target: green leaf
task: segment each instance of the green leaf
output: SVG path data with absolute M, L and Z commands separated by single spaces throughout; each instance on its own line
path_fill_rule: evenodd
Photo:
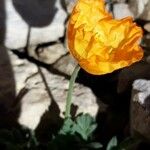
M 94 119 L 95 118 L 93 118 L 88 114 L 83 114 L 85 115 L 78 116 L 76 120 L 76 124 L 74 124 L 73 129 L 74 132 L 76 132 L 81 135 L 82 138 L 87 141 L 88 139 L 92 134 L 95 129 L 96 129 L 97 125 Z
M 87 145 L 89 148 L 98 149 L 102 148 L 104 146 L 100 143 L 96 142 L 91 142 L 93 143 L 90 143 Z
M 74 124 L 74 123 L 71 118 L 67 118 L 64 122 L 63 126 L 62 127 L 59 132 L 59 134 L 63 134 L 64 135 L 68 134 L 72 134 L 73 132 L 72 128 Z
M 116 146 L 117 148 L 118 141 L 117 143 L 117 138 L 115 137 L 113 137 L 109 142 L 107 146 L 106 150 L 113 150 Z

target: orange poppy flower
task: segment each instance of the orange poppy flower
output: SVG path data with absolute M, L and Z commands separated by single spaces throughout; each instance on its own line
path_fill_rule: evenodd
M 113 71 L 130 65 L 135 62 L 139 61 L 143 57 L 143 53 L 142 49 L 139 45 L 139 42 L 142 36 L 142 29 L 136 25 L 133 21 L 131 17 L 129 17 L 119 20 L 113 19 L 111 14 L 108 13 L 105 9 L 105 5 L 103 0 L 78 0 L 78 1 L 74 8 L 70 18 L 67 31 L 68 43 L 69 50 L 78 62 L 81 67 L 88 72 L 92 74 L 99 75 L 109 73 Z

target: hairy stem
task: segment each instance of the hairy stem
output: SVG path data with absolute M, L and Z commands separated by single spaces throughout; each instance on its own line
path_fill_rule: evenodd
M 71 117 L 70 111 L 71 111 L 72 96 L 74 85 L 76 78 L 80 69 L 80 67 L 81 66 L 77 65 L 74 70 L 71 76 L 71 78 L 69 84 L 69 88 L 66 101 L 66 107 L 65 114 L 65 118 L 67 118 Z

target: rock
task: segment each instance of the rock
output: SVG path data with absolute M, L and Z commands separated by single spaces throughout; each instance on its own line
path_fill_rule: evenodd
M 146 62 L 142 61 L 137 63 L 131 65 L 131 66 L 125 68 L 120 71 L 118 79 L 118 85 L 117 89 L 118 93 L 122 93 L 131 88 L 133 82 L 137 79 L 143 78 L 144 79 L 150 79 L 150 64 Z
M 64 56 L 56 62 L 54 63 L 53 67 L 61 72 L 62 72 L 68 75 L 71 75 L 74 69 L 77 64 L 76 60 L 69 54 L 71 53 L 68 53 L 68 54 Z
M 132 98 L 131 103 L 131 117 L 130 115 L 131 121 L 131 131 L 133 136 L 136 136 L 137 134 L 137 133 L 146 139 L 150 141 L 150 80 L 138 79 L 140 80 L 135 80 L 133 84 Z
M 38 67 L 34 64 L 30 62 L 29 62 L 25 59 L 20 60 L 17 56 L 10 52 L 10 54 L 9 52 L 11 58 L 14 70 L 17 88 L 18 93 L 24 88 L 28 90 L 23 96 L 17 104 L 16 103 L 17 107 L 20 105 L 20 112 L 18 120 L 21 125 L 28 127 L 31 129 L 35 129 L 38 125 L 44 113 L 52 110 L 49 110 L 50 106 L 55 102 L 57 104 L 55 104 L 60 110 L 60 113 L 56 115 L 63 117 L 63 113 L 65 110 L 65 105 L 66 97 L 68 89 L 69 81 L 62 76 L 55 74 L 52 73 L 43 68 Z M 83 112 L 84 113 L 89 113 L 93 116 L 96 116 L 98 109 L 98 105 L 96 102 L 96 98 L 92 91 L 87 87 L 77 83 L 75 85 L 73 96 L 73 103 L 74 105 L 77 109 L 77 113 Z M 14 109 L 15 111 L 15 106 Z
M 130 8 L 133 13 L 135 17 L 136 18 L 140 17 L 140 18 L 148 20 L 146 19 L 148 19 L 146 15 L 144 18 L 139 16 L 141 16 L 141 15 L 145 13 L 145 14 L 149 14 L 149 9 L 146 9 L 147 6 L 150 7 L 148 6 L 150 2 L 149 0 L 130 0 L 129 3 Z
M 13 103 L 15 99 L 16 93 L 16 88 L 14 76 L 13 71 L 7 50 L 4 46 L 0 45 L 0 57 L 1 55 L 0 62 L 0 118 L 11 109 Z
M 150 32 L 150 23 L 148 23 L 144 25 L 144 29 L 148 32 Z
M 47 64 L 51 64 L 53 68 L 60 72 L 61 73 L 65 74 L 70 76 L 72 73 L 74 69 L 77 64 L 76 60 L 71 56 L 67 49 L 64 45 L 60 43 L 56 43 L 51 45 L 46 46 L 42 45 L 38 47 L 38 48 L 34 46 L 30 47 L 29 48 L 28 53 L 30 57 L 32 57 L 37 60 L 43 63 Z
M 144 105 L 146 99 L 150 94 L 150 88 L 149 84 L 150 86 L 150 81 L 149 80 L 141 79 L 137 79 L 139 80 L 135 80 L 133 84 L 133 90 L 135 90 L 139 92 L 135 94 L 137 95 L 134 97 L 133 96 L 133 101 L 136 102 L 137 102 L 142 105 Z
M 150 34 L 146 34 L 143 38 L 143 42 L 145 47 L 149 48 L 150 46 Z M 147 51 L 149 51 L 148 49 Z
M 28 53 L 29 55 L 30 56 L 36 59 L 41 62 L 45 63 L 46 64 L 52 64 L 67 53 L 67 51 L 63 45 L 64 44 L 58 43 L 55 44 L 47 46 L 41 46 L 37 48 L 35 47 L 30 47 L 28 51 L 30 52 Z
M 32 63 L 31 63 L 25 59 L 20 59 L 14 54 L 10 51 L 9 50 L 9 55 L 11 59 L 12 64 L 15 78 L 16 84 L 16 93 L 18 94 L 21 90 L 22 89 L 25 87 L 26 83 L 26 79 L 35 74 L 38 73 L 38 69 L 36 65 Z
M 126 0 L 111 0 L 111 1 L 115 3 L 117 2 L 118 3 L 125 3 Z M 110 0 L 106 0 L 106 1 L 110 1 Z
M 44 89 L 40 88 L 33 88 L 29 90 L 26 95 L 22 98 L 21 103 L 21 111 L 19 115 L 18 121 L 20 124 L 33 130 L 36 128 L 39 123 L 42 116 L 48 110 L 50 103 L 49 97 L 47 93 Z
M 144 10 L 140 17 L 141 19 L 145 20 L 150 21 L 150 1 L 147 1 L 146 5 L 145 6 Z
M 20 124 L 21 124 L 28 127 L 32 129 L 35 129 L 40 121 L 41 117 L 48 108 L 52 101 L 52 99 L 54 99 L 58 106 L 60 110 L 60 116 L 63 117 L 63 113 L 65 110 L 65 103 L 68 87 L 68 81 L 63 77 L 57 76 L 59 75 L 54 75 L 41 68 L 46 80 L 47 84 L 52 95 L 52 97 L 49 96 L 47 91 L 46 90 L 42 80 L 39 74 L 35 76 L 28 79 L 26 83 L 26 88 L 28 88 L 29 92 L 24 96 L 22 100 L 21 113 L 19 119 Z M 98 107 L 96 103 L 96 99 L 95 97 L 89 88 L 83 86 L 76 83 L 73 96 L 73 104 L 78 107 L 77 113 L 81 113 L 81 112 L 85 113 L 89 113 L 93 116 L 96 116 L 97 110 L 98 112 Z M 29 116 L 33 116 L 31 118 L 27 117 Z
M 122 3 L 117 3 L 113 5 L 113 13 L 115 18 L 117 19 L 121 19 L 126 17 L 129 16 L 133 17 L 133 14 L 130 10 L 128 6 L 128 4 Z
M 62 9 L 61 3 L 59 0 L 55 1 L 45 0 L 47 1 L 34 1 L 36 0 L 29 1 L 19 0 L 21 1 L 15 0 L 5 0 L 6 10 L 7 19 L 6 22 L 6 28 L 5 43 L 6 47 L 10 48 L 11 49 L 19 49 L 25 47 L 28 40 L 27 40 L 29 35 L 30 35 L 29 40 L 29 45 L 35 45 L 39 44 L 58 40 L 60 37 L 64 36 L 64 30 L 65 28 L 64 23 L 66 19 L 67 15 L 63 8 Z M 52 5 L 46 5 L 50 3 L 51 4 L 52 2 Z M 47 11 L 49 10 L 50 12 Z M 32 13 L 30 14 L 27 13 Z M 40 15 L 42 14 L 43 16 Z M 47 16 L 47 21 L 46 19 Z M 41 18 L 46 18 L 44 19 Z
M 148 56 L 146 60 L 150 65 L 150 56 Z
M 74 6 L 77 1 L 78 0 L 65 0 L 66 5 L 68 13 L 70 14 L 71 13 Z
M 5 0 L 1 0 L 0 3 L 0 45 L 3 45 L 5 36 L 5 26 L 6 22 L 5 24 L 6 17 L 5 8 Z
M 78 108 L 77 113 L 81 113 L 81 112 L 85 113 L 89 113 L 93 116 L 96 116 L 96 114 L 98 110 L 98 106 L 96 102 L 96 98 L 92 92 L 90 88 L 87 87 L 80 84 L 76 83 L 74 87 L 74 91 L 72 99 L 74 105 L 78 106 Z M 58 76 L 56 75 L 52 75 L 44 69 L 42 69 L 42 71 L 44 74 L 47 81 L 48 85 L 51 90 L 53 96 L 56 101 L 57 102 L 58 102 L 60 108 L 62 108 L 61 111 L 61 113 L 64 112 L 64 109 L 66 97 L 68 89 L 69 82 L 63 77 Z

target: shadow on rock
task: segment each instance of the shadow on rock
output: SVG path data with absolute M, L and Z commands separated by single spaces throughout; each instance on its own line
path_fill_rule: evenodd
M 62 124 L 63 120 L 60 116 L 60 111 L 59 107 L 54 98 L 51 92 L 51 89 L 50 89 L 43 73 L 40 68 L 39 66 L 38 69 L 44 84 L 47 92 L 51 101 L 51 103 L 47 112 L 45 112 L 41 119 L 41 120 L 37 128 L 36 129 L 37 137 L 39 140 L 44 142 L 47 141 L 52 138 L 52 135 L 57 133 L 57 132 L 60 128 Z
M 98 137 L 97 138 L 102 141 L 102 143 L 106 144 L 112 137 L 117 135 L 121 141 L 124 137 L 129 136 L 129 120 L 130 104 L 131 94 L 132 84 L 135 79 L 142 78 L 150 78 L 150 64 L 141 61 L 141 62 L 133 64 L 132 66 L 116 71 L 112 73 L 100 76 L 91 75 L 81 70 L 79 74 L 78 81 L 86 86 L 90 87 L 96 96 L 97 98 L 97 102 L 99 106 L 99 112 L 97 116 L 98 127 L 96 133 Z
M 127 123 L 129 111 L 129 100 L 130 100 L 128 96 L 120 97 L 117 92 L 117 87 L 119 71 L 116 71 L 112 73 L 104 75 L 98 76 L 88 74 L 82 70 L 81 70 L 79 74 L 79 82 L 91 88 L 97 98 L 97 102 L 99 106 L 99 109 L 98 113 L 97 118 L 98 127 L 96 133 L 98 140 L 105 144 L 109 141 L 112 136 L 122 134 L 122 131 L 125 127 Z
M 55 6 L 56 0 L 24 0 L 12 0 L 13 2 L 13 4 L 18 13 L 19 13 L 29 26 L 40 27 L 48 25 L 51 23 L 56 13 L 57 9 Z
M 11 122 L 15 120 L 17 117 L 17 115 L 12 114 L 12 106 L 15 100 L 16 93 L 15 88 L 15 82 L 12 67 L 10 62 L 9 57 L 7 53 L 7 49 L 3 46 L 0 46 L 0 57 L 1 55 L 0 64 L 0 126 L 10 126 Z
M 8 55 L 7 49 L 3 46 L 4 42 L 5 34 L 6 31 L 5 26 L 6 21 L 5 6 L 4 0 L 0 0 L 0 127 L 7 127 L 13 125 L 17 117 L 17 115 L 12 113 L 11 111 L 13 103 L 15 100 L 16 93 L 15 88 L 15 83 L 13 71 L 9 56 Z
M 5 11 L 5 7 L 4 0 L 0 0 L 0 44 L 3 44 L 4 39 L 5 35 L 5 29 L 6 31 L 5 26 L 6 16 Z

